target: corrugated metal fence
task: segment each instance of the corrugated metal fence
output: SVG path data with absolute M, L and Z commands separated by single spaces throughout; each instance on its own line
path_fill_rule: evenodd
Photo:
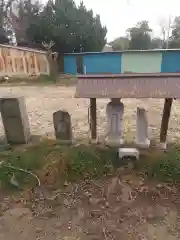
M 30 76 L 37 76 L 41 74 L 48 75 L 50 71 L 50 69 L 47 57 L 46 52 L 27 48 L 16 47 L 7 45 L 0 45 L 0 76 Z

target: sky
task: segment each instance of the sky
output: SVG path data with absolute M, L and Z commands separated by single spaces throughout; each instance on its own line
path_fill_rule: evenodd
M 168 27 L 169 15 L 172 22 L 174 17 L 175 16 L 180 15 L 180 0 L 170 0 L 172 1 L 164 0 L 82 0 L 88 9 L 92 9 L 95 13 L 100 15 L 102 23 L 106 26 L 108 30 L 107 37 L 108 42 L 120 36 L 124 36 L 127 28 L 131 27 L 136 24 L 136 22 L 143 20 L 149 20 L 150 27 L 154 29 L 154 36 L 160 36 L 160 26 L 159 28 L 160 23 Z M 79 4 L 81 0 L 75 0 L 76 3 Z

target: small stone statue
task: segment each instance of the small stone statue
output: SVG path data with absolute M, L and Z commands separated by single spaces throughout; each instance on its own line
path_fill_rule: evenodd
M 119 98 L 113 98 L 107 105 L 106 112 L 108 120 L 108 124 L 107 141 L 108 145 L 118 146 L 124 143 L 123 134 L 123 119 L 124 109 L 124 105 L 120 100 Z
M 53 120 L 55 132 L 56 139 L 60 140 L 62 142 L 71 143 L 72 141 L 72 131 L 71 122 L 71 118 L 68 112 L 59 110 L 53 113 Z

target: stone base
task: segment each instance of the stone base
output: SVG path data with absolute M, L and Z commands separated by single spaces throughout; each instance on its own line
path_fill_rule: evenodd
M 97 139 L 90 139 L 89 142 L 91 144 L 98 144 L 99 140 Z
M 139 153 L 138 149 L 134 148 L 119 148 L 118 152 L 119 154 L 119 158 L 123 159 L 121 158 L 125 157 L 135 157 L 138 161 L 139 157 Z
M 117 147 L 118 147 L 124 144 L 124 139 L 120 138 L 117 139 L 113 138 L 107 138 L 106 143 L 108 146 Z
M 165 142 L 160 142 L 158 146 L 160 149 L 165 150 L 167 149 L 167 143 Z
M 151 140 L 147 139 L 143 142 L 138 142 L 136 139 L 136 145 L 138 145 L 138 147 L 143 148 L 149 148 L 150 145 L 150 141 Z
M 60 143 L 58 144 L 67 145 L 71 145 L 72 144 L 72 140 L 60 140 L 58 139 L 56 140 Z

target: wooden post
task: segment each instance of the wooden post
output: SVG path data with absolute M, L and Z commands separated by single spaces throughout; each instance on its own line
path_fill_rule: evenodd
M 161 124 L 160 137 L 160 144 L 162 144 L 166 145 L 166 140 L 168 127 L 169 121 L 171 110 L 172 103 L 173 99 L 171 98 L 166 98 L 164 102 L 164 106 L 162 120 Z
M 90 98 L 90 122 L 91 138 L 92 140 L 96 140 L 97 136 L 97 126 L 96 111 L 96 98 Z

